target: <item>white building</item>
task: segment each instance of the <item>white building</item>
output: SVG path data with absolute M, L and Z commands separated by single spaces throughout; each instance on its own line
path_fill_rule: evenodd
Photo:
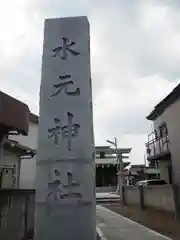
M 179 118 L 180 114 L 180 84 L 174 88 L 172 92 L 171 92 L 155 106 L 153 110 L 147 117 L 148 120 L 152 121 L 154 127 L 154 131 L 150 134 L 149 133 L 148 141 L 146 144 L 147 154 L 147 158 L 151 166 L 158 167 L 160 170 L 160 178 L 166 181 L 171 184 L 179 184 L 180 180 L 180 158 L 179 160 L 180 152 L 179 142 L 180 136 L 180 122 Z
M 20 183 L 20 176 L 21 162 L 23 162 L 24 158 L 29 159 L 34 156 L 35 152 L 30 146 L 30 144 L 24 144 L 24 142 L 17 139 L 22 137 L 19 135 L 26 135 L 23 140 L 30 140 L 27 136 L 28 132 L 28 123 L 29 109 L 27 105 L 20 101 L 10 96 L 5 93 L 0 91 L 0 104 L 1 108 L 0 115 L 0 188 L 18 188 Z
M 10 139 L 18 142 L 18 143 L 26 148 L 29 148 L 35 151 L 36 151 L 37 147 L 38 126 L 38 116 L 37 116 L 34 114 L 30 113 L 29 118 L 29 129 L 28 136 L 18 135 L 8 137 L 10 138 Z M 20 172 L 19 187 L 25 189 L 27 188 L 30 189 L 34 188 L 34 184 L 36 172 L 36 155 L 32 158 L 22 159 L 21 162 Z M 11 162 L 15 162 L 12 159 L 11 157 Z

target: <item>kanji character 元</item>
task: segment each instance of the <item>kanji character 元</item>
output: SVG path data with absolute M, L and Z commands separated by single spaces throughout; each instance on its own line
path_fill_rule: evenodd
M 57 89 L 51 96 L 51 97 L 56 96 L 63 90 L 64 90 L 65 94 L 75 96 L 80 95 L 80 90 L 81 89 L 77 88 L 73 91 L 68 90 L 68 86 L 71 85 L 75 84 L 73 83 L 75 82 L 71 79 L 71 75 L 67 74 L 66 75 L 58 76 L 58 77 L 62 82 L 53 85 L 55 89 L 56 88 Z

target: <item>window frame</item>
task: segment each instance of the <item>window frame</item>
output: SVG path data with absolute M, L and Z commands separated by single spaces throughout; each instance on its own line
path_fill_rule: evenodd
M 163 122 L 163 123 L 159 125 L 158 130 L 159 128 L 159 137 L 161 138 L 169 136 L 168 135 L 168 130 L 166 122 Z

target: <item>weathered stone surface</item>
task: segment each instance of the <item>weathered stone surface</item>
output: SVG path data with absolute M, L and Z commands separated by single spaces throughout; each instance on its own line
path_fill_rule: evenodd
M 92 105 L 91 92 L 90 65 L 89 38 L 89 23 L 85 17 L 79 17 L 77 18 L 51 19 L 46 20 L 45 25 L 44 46 L 42 70 L 42 78 L 40 96 L 40 117 L 39 140 L 38 156 L 37 161 L 45 161 L 49 159 L 58 160 L 70 158 L 73 159 L 78 158 L 91 161 L 94 149 L 92 145 L 93 140 L 92 115 L 91 103 Z M 58 136 L 58 144 L 54 144 L 53 137 L 48 139 L 48 130 L 60 125 L 60 126 L 65 127 L 68 123 L 68 119 L 72 121 L 72 125 L 76 123 L 75 127 L 78 135 L 73 137 L 70 144 L 71 151 L 69 151 L 67 138 L 63 137 L 61 132 Z M 54 54 L 53 49 L 64 46 L 62 38 L 67 38 L 70 45 L 73 41 L 75 44 L 69 47 L 70 51 L 66 50 L 67 57 L 63 61 L 63 53 L 61 49 L 55 57 Z M 73 51 L 79 53 L 79 55 L 74 55 L 70 52 Z M 59 123 L 55 123 L 54 118 L 58 119 Z
M 69 204 L 70 199 L 72 203 L 78 201 L 91 204 L 94 199 L 95 195 L 95 191 L 93 178 L 94 174 L 94 168 L 92 164 L 84 164 L 76 162 L 56 162 L 54 163 L 50 163 L 37 166 L 36 171 L 36 191 L 37 189 L 36 198 L 36 202 L 46 202 L 48 194 L 50 194 L 53 190 L 50 186 L 54 187 L 52 183 L 55 181 L 59 191 L 57 194 L 58 196 L 58 204 Z M 67 195 L 67 191 L 72 191 L 71 192 L 72 196 L 71 198 L 62 197 Z M 49 197 L 49 200 L 52 201 L 53 195 L 52 193 Z M 71 184 L 71 189 L 69 190 L 67 188 L 68 184 Z M 54 171 L 58 172 L 57 176 L 55 175 Z M 76 196 L 76 192 L 80 194 L 79 196 Z M 49 183 L 49 188 L 48 186 Z
M 73 206 L 58 206 L 53 204 L 48 208 L 43 204 L 37 204 L 36 218 L 42 220 L 36 222 L 36 232 L 37 240 L 45 239 L 46 240 L 53 239 L 57 240 L 62 239 L 73 239 L 77 240 L 82 239 L 88 239 L 86 240 L 94 239 L 94 222 L 96 221 L 94 213 L 95 205 Z
M 86 17 L 73 17 L 75 18 L 52 19 L 45 20 L 45 29 L 43 53 L 42 73 L 42 77 L 40 93 L 40 115 L 39 136 L 37 156 L 36 181 L 36 236 L 37 240 L 44 240 L 48 239 L 59 240 L 77 240 L 81 239 L 92 240 L 96 240 L 95 197 L 94 140 L 93 133 L 92 110 L 91 84 L 90 69 L 89 24 Z

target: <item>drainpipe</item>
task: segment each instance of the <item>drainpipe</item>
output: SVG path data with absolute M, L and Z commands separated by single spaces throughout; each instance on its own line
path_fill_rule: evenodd
M 5 136 L 4 132 L 1 132 L 0 130 L 0 165 L 3 165 L 4 163 L 4 145 L 3 147 L 4 144 Z
M 20 187 L 20 176 L 21 162 L 21 157 L 19 156 L 17 157 L 19 158 L 17 162 L 16 175 L 17 179 L 16 182 L 17 180 L 16 187 L 17 188 L 19 189 Z

